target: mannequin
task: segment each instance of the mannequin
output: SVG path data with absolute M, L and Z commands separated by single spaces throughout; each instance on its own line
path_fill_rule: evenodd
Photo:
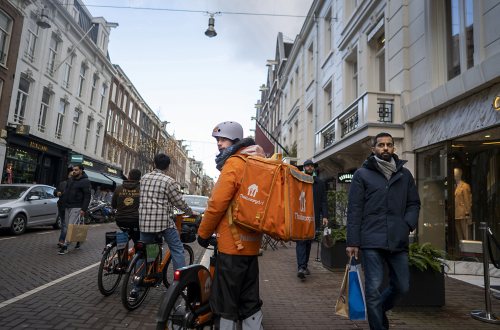
M 459 167 L 454 169 L 455 189 L 455 223 L 457 234 L 458 240 L 469 240 L 469 225 L 472 224 L 471 213 L 472 200 L 472 196 L 471 192 L 470 185 L 462 181 L 462 171 Z

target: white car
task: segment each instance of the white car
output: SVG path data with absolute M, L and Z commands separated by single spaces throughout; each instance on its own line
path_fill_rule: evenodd
M 51 225 L 56 229 L 61 228 L 61 220 L 58 216 L 58 209 L 57 204 L 58 198 L 54 194 L 55 188 L 51 186 L 39 184 L 0 184 L 0 228 L 9 228 L 12 234 L 19 235 L 25 232 L 28 227 Z

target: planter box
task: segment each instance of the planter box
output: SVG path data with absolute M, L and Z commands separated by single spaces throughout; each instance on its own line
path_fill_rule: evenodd
M 396 304 L 396 306 L 445 306 L 445 291 L 444 272 L 439 273 L 429 269 L 423 272 L 414 267 L 410 266 L 410 288 L 408 293 L 402 297 Z
M 346 253 L 346 242 L 336 242 L 332 247 L 328 248 L 321 244 L 321 262 L 324 267 L 330 270 L 344 270 L 348 260 Z

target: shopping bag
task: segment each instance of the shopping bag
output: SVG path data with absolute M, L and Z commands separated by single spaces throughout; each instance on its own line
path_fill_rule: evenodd
M 349 313 L 348 296 L 349 275 L 350 265 L 348 264 L 347 263 L 346 268 L 344 274 L 342 283 L 339 295 L 336 302 L 335 309 L 335 314 L 346 317 L 349 317 Z
M 361 264 L 355 262 L 352 257 L 349 267 L 348 294 L 348 300 L 349 320 L 366 320 L 366 302 L 363 285 L 362 284 L 362 273 Z
M 89 226 L 84 224 L 83 216 L 82 218 L 81 216 L 75 224 L 70 224 L 69 223 L 66 237 L 66 241 L 69 242 L 83 242 L 86 240 L 88 229 Z

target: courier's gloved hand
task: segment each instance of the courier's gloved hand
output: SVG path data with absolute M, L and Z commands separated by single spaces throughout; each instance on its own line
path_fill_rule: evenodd
M 210 242 L 210 238 L 206 239 L 205 239 L 198 235 L 197 240 L 198 244 L 203 247 L 206 248 L 208 247 Z

